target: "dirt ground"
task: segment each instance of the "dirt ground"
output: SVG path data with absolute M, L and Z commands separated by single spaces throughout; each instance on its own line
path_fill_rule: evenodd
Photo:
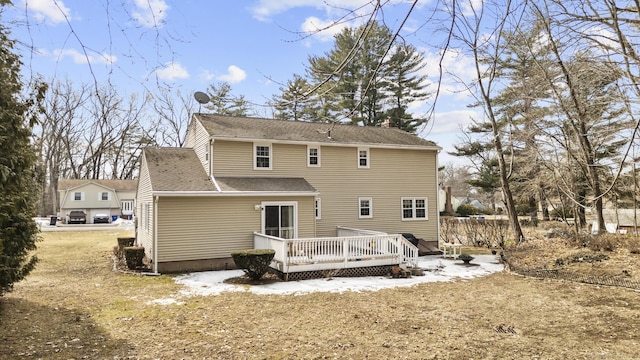
M 445 283 L 427 283 L 407 288 L 388 289 L 375 292 L 315 293 L 303 295 L 257 295 L 250 293 L 226 293 L 216 296 L 180 297 L 180 288 L 169 275 L 155 276 L 128 275 L 113 270 L 111 255 L 117 237 L 130 235 L 113 231 L 45 233 L 37 254 L 42 259 L 36 270 L 0 301 L 0 359 L 402 359 L 640 359 L 640 293 L 629 289 L 588 285 L 565 281 L 532 279 L 505 272 L 471 280 Z M 569 262 L 572 252 L 586 250 L 557 245 L 560 241 L 543 240 L 550 243 L 533 244 L 510 256 L 520 264 L 566 268 L 638 278 L 638 255 L 628 250 L 608 251 L 609 259 L 596 262 Z M 162 304 L 153 300 L 174 296 L 179 302 Z

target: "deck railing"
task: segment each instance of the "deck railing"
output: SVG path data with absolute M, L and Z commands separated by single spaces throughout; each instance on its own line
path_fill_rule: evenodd
M 273 267 L 284 273 L 295 272 L 338 269 L 399 264 L 405 264 L 410 267 L 417 267 L 418 250 L 415 246 L 398 234 L 386 234 L 372 231 L 370 235 L 344 236 L 345 233 L 357 233 L 358 229 L 338 230 L 338 233 L 343 235 L 335 237 L 285 239 L 258 233 L 254 233 L 254 248 L 272 249 L 276 252 L 272 263 Z M 360 232 L 367 232 L 365 229 Z

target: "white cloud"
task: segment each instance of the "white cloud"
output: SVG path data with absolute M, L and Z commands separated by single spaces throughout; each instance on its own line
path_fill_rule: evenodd
M 165 64 L 165 67 L 156 71 L 156 75 L 157 75 L 159 79 L 167 80 L 184 79 L 188 78 L 189 74 L 187 70 L 180 64 L 176 62 L 170 62 Z
M 167 15 L 167 11 L 169 7 L 164 0 L 134 0 L 135 8 L 132 12 L 132 15 L 137 22 L 144 26 L 149 28 L 162 26 Z
M 334 24 L 334 21 L 330 20 L 322 20 L 316 17 L 312 16 L 307 18 L 306 18 L 302 25 L 301 24 L 301 29 L 304 33 L 313 34 L 313 37 L 320 41 L 325 42 L 333 41 L 335 35 L 341 31 L 346 27 L 351 26 L 347 23 Z
M 455 49 L 449 49 L 442 57 L 442 53 L 425 53 L 425 57 L 427 64 L 425 71 L 430 70 L 428 76 L 433 82 L 430 87 L 430 90 L 435 91 L 437 84 L 434 82 L 441 81 L 440 88 L 441 94 L 453 95 L 460 100 L 468 99 L 468 103 L 472 102 L 468 91 L 465 84 L 471 84 L 476 77 L 474 59 Z M 443 74 L 441 80 L 439 80 L 439 66 L 441 66 Z
M 231 84 L 237 83 L 242 81 L 247 78 L 246 77 L 246 72 L 240 68 L 234 65 L 232 65 L 228 67 L 228 73 L 226 74 L 221 75 L 217 77 L 218 80 L 227 82 Z
M 74 63 L 79 64 L 112 64 L 117 61 L 117 57 L 104 53 L 96 55 L 90 54 L 86 54 L 77 50 L 73 49 L 57 49 L 52 52 L 53 56 L 58 59 L 66 57 L 70 57 Z
M 29 10 L 33 11 L 36 18 L 42 20 L 49 21 L 53 23 L 57 23 L 64 22 L 69 16 L 70 10 L 64 5 L 63 1 L 47 0 L 29 0 L 24 2 Z
M 303 7 L 309 7 L 324 10 L 328 13 L 338 11 L 342 11 L 342 9 L 355 9 L 365 4 L 370 2 L 370 0 L 260 0 L 257 5 L 250 9 L 254 17 L 262 21 L 267 21 L 273 16 L 287 11 L 291 9 Z

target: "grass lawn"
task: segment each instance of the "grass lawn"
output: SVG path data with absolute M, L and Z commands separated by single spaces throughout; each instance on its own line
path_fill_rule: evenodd
M 551 280 L 538 280 L 502 273 L 472 280 L 446 283 L 427 283 L 408 288 L 389 289 L 376 292 L 316 293 L 304 295 L 257 295 L 249 293 L 226 293 L 216 296 L 181 297 L 180 288 L 169 275 L 153 276 L 127 275 L 113 271 L 111 253 L 118 236 L 132 236 L 129 232 L 104 231 L 44 232 L 37 253 L 41 260 L 36 269 L 26 280 L 15 285 L 15 290 L 0 299 L 0 359 L 326 359 L 640 359 L 640 293 L 631 290 Z M 179 303 L 161 305 L 153 300 L 170 297 L 179 298 Z

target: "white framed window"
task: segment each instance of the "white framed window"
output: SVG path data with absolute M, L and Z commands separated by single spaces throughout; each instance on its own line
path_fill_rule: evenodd
M 106 201 L 110 200 L 110 193 L 108 192 L 100 192 L 99 195 L 99 200 L 102 201 Z
M 307 166 L 310 167 L 320 167 L 320 147 L 318 146 L 314 146 L 308 145 L 307 148 Z
M 254 144 L 254 170 L 272 170 L 272 148 L 271 144 Z
M 369 148 L 363 147 L 358 147 L 358 168 L 369 168 L 370 166 L 370 153 Z
M 321 199 L 319 198 L 315 198 L 315 218 L 317 219 L 321 219 Z
M 402 220 L 427 220 L 427 198 L 415 197 L 401 197 L 402 216 Z
M 370 197 L 360 197 L 358 198 L 359 208 L 359 218 L 373 218 L 372 198 Z
M 84 200 L 84 193 L 82 192 L 74 192 L 74 201 L 80 201 Z

